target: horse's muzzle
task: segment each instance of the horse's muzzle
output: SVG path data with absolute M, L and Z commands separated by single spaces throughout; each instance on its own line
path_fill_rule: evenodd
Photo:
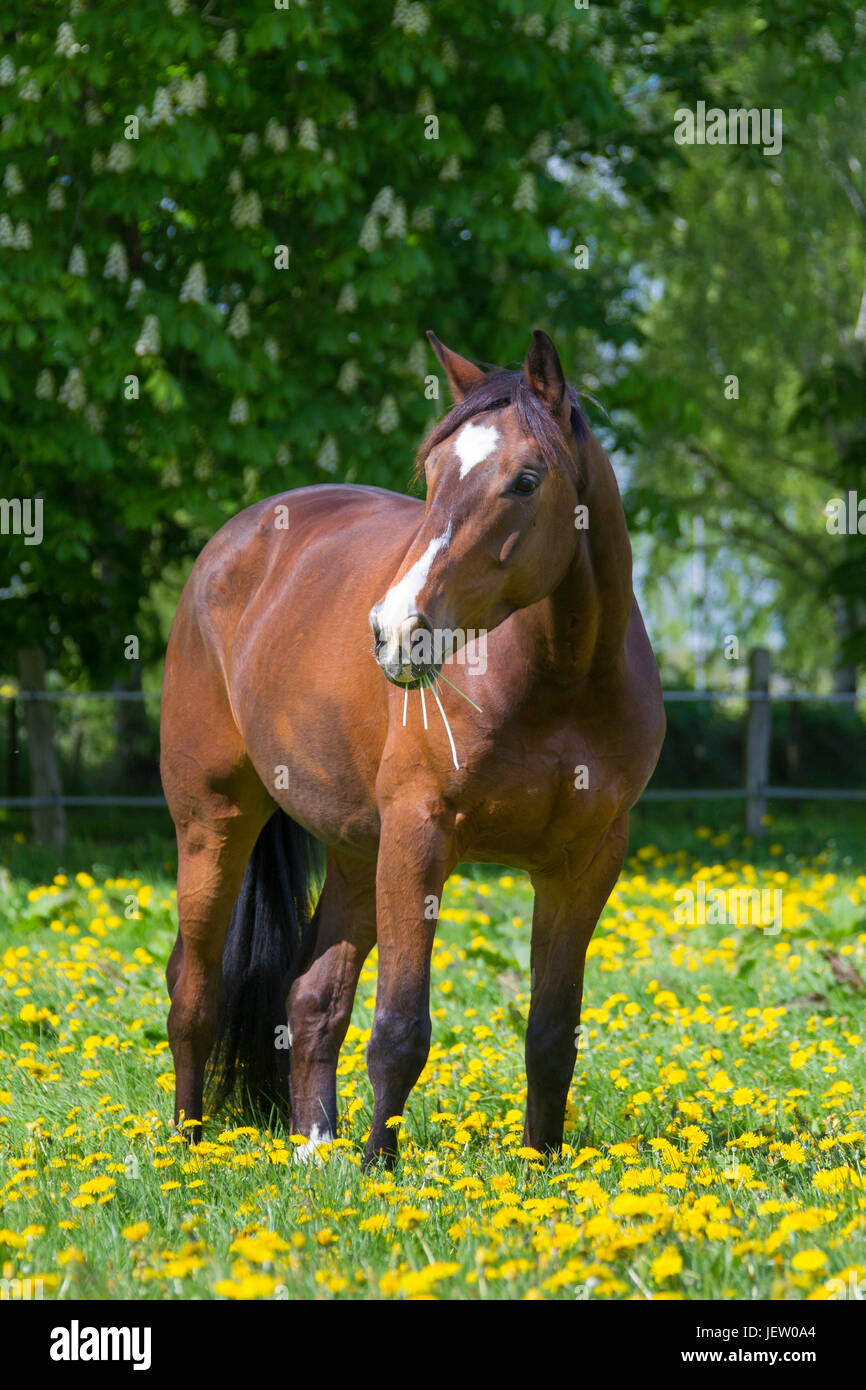
M 408 616 L 396 628 L 383 626 L 378 605 L 370 611 L 369 619 L 374 639 L 374 656 L 387 679 L 400 687 L 414 689 L 425 683 L 427 678 L 436 674 L 437 668 L 434 658 L 434 635 L 430 626 L 421 614 L 415 613 Z

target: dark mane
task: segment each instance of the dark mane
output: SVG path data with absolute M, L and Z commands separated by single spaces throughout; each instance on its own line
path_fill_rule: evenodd
M 524 434 L 534 436 L 545 461 L 554 464 L 567 453 L 567 443 L 554 417 L 531 387 L 523 371 L 495 367 L 476 386 L 440 420 L 418 450 L 413 477 L 417 479 L 423 471 L 424 465 L 431 450 L 457 430 L 462 424 L 480 413 L 510 406 L 514 408 L 516 417 Z M 570 407 L 570 424 L 575 439 L 579 442 L 589 434 L 589 425 L 580 405 L 577 391 L 567 384 L 566 392 Z

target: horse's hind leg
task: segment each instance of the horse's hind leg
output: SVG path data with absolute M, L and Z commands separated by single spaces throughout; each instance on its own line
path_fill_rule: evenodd
M 291 1038 L 290 1081 L 293 1132 L 309 1136 L 312 1145 L 336 1134 L 337 1109 L 336 1076 L 339 1052 L 348 1027 L 359 975 L 376 937 L 375 862 L 356 860 L 329 850 L 325 882 L 316 910 L 311 937 L 311 956 L 291 985 L 286 1003 Z
M 202 1120 L 205 1067 L 214 1042 L 221 1001 L 222 957 L 232 909 L 256 840 L 274 805 L 249 760 L 226 689 L 223 665 L 215 655 L 214 612 L 223 626 L 230 620 L 222 587 L 190 583 L 181 598 L 168 646 L 162 692 L 160 765 L 164 794 L 176 828 L 178 852 L 178 937 L 166 971 L 171 997 L 168 1028 L 176 1075 L 175 1118 Z M 197 1126 L 189 1137 L 196 1139 L 201 1135 Z
M 222 957 L 232 909 L 240 889 L 247 863 L 267 814 L 230 815 L 223 820 L 196 820 L 178 827 L 178 938 L 167 969 L 171 998 L 168 1031 L 176 1074 L 175 1121 L 202 1118 L 205 1069 L 214 1042 L 221 1000 Z M 190 1136 L 196 1141 L 201 1135 L 197 1125 Z
M 274 806 L 246 756 L 239 735 L 215 691 L 199 687 L 196 699 L 179 698 L 171 685 L 163 694 L 161 778 L 176 828 L 178 853 L 177 900 L 179 932 L 165 973 L 171 999 L 167 1030 L 175 1067 L 175 1120 L 202 1120 L 205 1069 L 214 1041 L 220 1013 L 223 951 L 232 912 L 253 847 Z M 189 1133 L 193 1142 L 200 1138 L 199 1124 Z

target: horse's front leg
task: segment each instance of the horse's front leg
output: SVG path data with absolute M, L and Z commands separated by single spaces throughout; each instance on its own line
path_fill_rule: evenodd
M 400 1114 L 427 1060 L 431 1033 L 429 1007 L 430 959 L 444 883 L 456 863 L 452 816 L 445 814 L 436 798 L 420 796 L 410 801 L 391 802 L 382 816 L 376 890 L 377 908 L 378 972 L 376 1006 L 368 1054 L 368 1069 L 374 1093 L 374 1114 L 363 1166 L 381 1159 L 393 1167 L 398 1153 L 397 1131 L 386 1123 Z
M 531 1001 L 525 1048 L 528 1090 L 524 1143 L 539 1151 L 558 1150 L 562 1143 L 565 1112 L 576 1057 L 586 951 L 599 917 L 621 871 L 627 845 L 627 819 L 625 815 L 611 827 L 591 863 L 578 877 L 565 872 L 532 875 L 535 892 L 531 953 Z

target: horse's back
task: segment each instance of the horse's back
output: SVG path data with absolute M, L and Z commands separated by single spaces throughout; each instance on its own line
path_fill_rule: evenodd
M 192 617 L 206 635 L 220 644 L 232 638 L 237 623 L 258 592 L 277 572 L 281 585 L 291 585 L 311 563 L 327 562 L 334 580 L 357 553 L 374 562 L 378 550 L 389 552 L 409 542 L 423 502 L 371 486 L 323 484 L 287 491 L 253 504 L 230 518 L 206 544 L 194 564 L 181 598 L 174 629 L 181 629 Z
M 203 557 L 220 537 L 233 539 L 263 527 L 278 533 L 316 526 L 336 531 L 345 523 L 351 524 L 368 521 L 393 521 L 403 516 L 417 520 L 424 507 L 422 500 L 373 486 L 346 483 L 312 485 L 279 493 L 255 503 L 236 514 L 225 523 L 202 551 Z

